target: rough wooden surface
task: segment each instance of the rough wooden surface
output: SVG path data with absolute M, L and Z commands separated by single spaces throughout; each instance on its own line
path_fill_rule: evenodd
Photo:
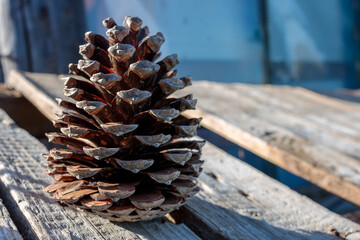
M 359 126 L 357 126 L 356 121 L 359 121 L 359 113 L 360 104 L 354 103 L 346 102 L 320 95 L 302 88 L 266 86 L 261 87 L 255 86 L 251 86 L 252 90 L 247 96 L 251 96 L 257 99 L 264 104 L 268 103 L 272 106 L 294 115 L 298 117 L 339 134 L 339 135 L 343 137 L 347 136 L 359 140 Z M 247 85 L 239 86 L 239 85 L 234 88 L 246 90 Z
M 204 148 L 203 157 L 206 161 L 204 165 L 204 171 L 200 178 L 201 192 L 186 205 L 172 215 L 176 222 L 183 222 L 193 231 L 204 239 L 326 239 L 338 239 L 335 234 L 350 239 L 359 239 L 360 226 L 333 213 L 320 206 L 307 198 L 292 191 L 288 188 L 220 150 L 208 143 Z M 47 77 L 47 82 L 39 91 L 50 99 L 60 97 L 62 85 L 57 76 Z M 36 81 L 42 77 L 37 74 L 26 74 L 27 78 L 23 77 L 16 82 L 26 81 L 36 85 Z M 96 226 L 106 231 L 109 226 L 100 223 Z M 45 85 L 52 86 L 47 92 Z
M 201 193 L 175 214 L 174 218 L 185 223 L 205 239 L 305 239 L 309 238 L 322 239 L 336 239 L 331 232 L 336 232 L 349 238 L 360 231 L 360 226 L 332 213 L 255 170 L 209 144 L 204 148 L 205 171 L 200 180 Z M 183 225 L 172 225 L 167 222 L 163 224 L 158 220 L 144 223 L 137 223 L 115 224 L 97 217 L 75 211 L 59 206 L 48 196 L 41 189 L 51 181 L 43 171 L 44 160 L 40 157 L 40 153 L 46 151 L 42 145 L 24 131 L 18 128 L 2 113 L 2 120 L 0 124 L 1 139 L 0 164 L 2 191 L 9 190 L 12 203 L 12 209 L 23 227 L 29 227 L 24 235 L 32 238 L 36 235 L 39 239 L 54 238 L 70 239 L 76 237 L 88 239 L 101 238 L 109 239 L 119 236 L 123 239 L 135 239 L 139 237 L 143 239 L 193 239 L 197 238 Z
M 201 192 L 184 207 L 172 216 L 179 222 L 183 222 L 204 239 L 306 239 L 310 238 L 319 239 L 338 239 L 332 234 L 336 232 L 349 238 L 360 232 L 360 226 L 333 213 L 292 191 L 288 188 L 255 170 L 211 145 L 207 144 L 204 149 L 205 170 L 200 179 Z M 1 190 L 2 196 L 8 196 L 7 202 L 12 203 L 11 208 L 26 237 L 34 239 L 34 235 L 41 239 L 54 238 L 69 239 L 74 238 L 95 239 L 120 237 L 120 239 L 197 239 L 184 225 L 173 225 L 168 222 L 162 224 L 159 220 L 141 223 L 131 223 L 115 224 L 97 217 L 59 206 L 46 194 L 41 189 L 51 181 L 46 174 L 42 172 L 45 161 L 39 153 L 46 152 L 45 148 L 25 131 L 13 125 L 12 121 L 5 114 L 1 113 L 0 134 L 0 152 Z M 11 194 L 4 194 L 7 190 Z
M 0 239 L 13 240 L 18 240 L 23 239 L 17 228 L 11 218 L 7 210 L 3 204 L 1 198 L 0 200 Z
M 199 110 L 186 113 L 187 117 L 203 117 L 202 125 L 207 128 L 269 161 L 355 204 L 360 205 L 360 165 L 359 158 L 360 154 L 359 125 L 360 114 L 357 105 L 348 105 L 344 102 L 329 98 L 299 88 L 268 86 L 256 86 L 240 84 L 220 84 L 203 81 L 194 83 L 192 87 L 183 91 L 182 94 L 193 92 L 196 98 L 200 99 L 198 104 Z
M 35 107 L 49 119 L 54 121 L 56 118 L 55 112 L 59 111 L 59 109 L 54 103 L 55 100 L 53 98 L 49 98 L 48 96 L 40 86 L 36 82 L 26 81 L 21 73 L 16 71 L 11 71 L 7 83 L 8 85 L 18 91 L 32 103 L 33 103 Z M 61 82 L 53 79 L 54 75 L 50 74 L 40 75 L 44 77 L 43 78 L 44 86 L 50 82 L 56 83 L 59 88 L 61 86 Z M 30 73 L 30 77 L 32 76 Z
M 184 218 L 184 222 L 193 229 L 207 229 L 202 227 L 204 223 L 222 235 L 217 236 L 209 231 L 204 239 L 221 239 L 220 236 L 230 239 L 333 239 L 329 234 L 337 233 L 347 239 L 358 239 L 360 234 L 358 225 L 335 214 L 315 203 L 306 197 L 302 196 L 267 176 L 216 148 L 208 143 L 203 150 L 203 157 L 206 161 L 204 165 L 204 171 L 200 178 L 200 184 L 201 190 L 199 196 L 189 201 L 184 215 L 189 214 L 193 218 Z
M 92 215 L 62 207 L 43 191 L 44 187 L 54 181 L 48 175 L 43 172 L 45 165 L 45 161 L 40 155 L 48 150 L 39 142 L 25 131 L 15 126 L 11 119 L 1 110 L 0 115 L 0 187 L 1 197 L 8 203 L 8 207 L 17 223 L 20 232 L 28 239 L 145 239 L 198 239 L 198 237 L 184 225 L 174 225 L 169 222 L 162 223 L 158 220 L 133 224 L 116 224 Z

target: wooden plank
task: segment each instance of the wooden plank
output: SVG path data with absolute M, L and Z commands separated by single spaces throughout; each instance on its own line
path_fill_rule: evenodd
M 200 186 L 202 191 L 183 208 L 172 216 L 179 222 L 183 221 L 204 239 L 304 239 L 308 238 L 325 239 L 338 239 L 333 235 L 334 231 L 345 236 L 351 236 L 360 231 L 360 226 L 333 213 L 291 190 L 209 144 L 204 148 L 205 171 L 200 178 Z M 0 170 L 4 173 L 0 178 L 2 183 L 9 191 L 14 204 L 13 209 L 18 208 L 24 219 L 29 222 L 32 233 L 27 233 L 29 237 L 35 235 L 41 239 L 46 237 L 67 239 L 71 237 L 103 239 L 113 238 L 120 235 L 124 239 L 134 239 L 141 236 L 141 239 L 197 239 L 194 235 L 182 225 L 172 225 L 168 222 L 161 224 L 158 220 L 141 223 L 131 223 L 115 224 L 101 218 L 65 208 L 59 206 L 42 191 L 43 187 L 51 181 L 47 175 L 41 171 L 45 161 L 38 155 L 46 151 L 43 146 L 24 131 L 15 126 L 7 119 L 0 124 L 1 137 Z
M 315 100 L 313 101 L 319 102 L 330 107 L 336 107 L 341 110 L 347 109 L 346 110 L 351 112 L 356 111 L 354 112 L 360 113 L 360 108 L 359 104 L 353 103 L 346 101 L 341 100 L 332 98 L 325 95 L 314 92 L 304 88 L 298 87 L 296 87 L 295 90 L 296 93 L 299 93 L 299 96 L 302 96 L 308 99 Z
M 54 99 L 50 98 L 35 84 L 26 80 L 21 73 L 13 70 L 11 71 L 8 79 L 7 84 L 21 93 L 25 97 L 45 116 L 50 120 L 55 120 L 56 118 L 55 112 L 59 111 L 59 109 L 55 103 Z M 52 81 L 52 83 L 57 85 L 62 90 L 61 82 L 53 81 L 54 75 L 52 74 L 45 74 L 46 79 L 48 76 L 48 81 L 44 81 L 44 83 Z
M 169 222 L 162 223 L 159 219 L 154 221 L 132 224 L 124 223 L 126 224 L 113 223 L 107 220 L 65 207 L 61 206 L 57 203 L 48 195 L 42 189 L 54 180 L 43 172 L 45 164 L 45 160 L 40 155 L 48 151 L 41 143 L 31 136 L 25 131 L 15 126 L 11 119 L 1 110 L 0 113 L 0 163 L 0 190 L 2 198 L 7 201 L 10 205 L 9 209 L 16 218 L 18 223 L 19 230 L 25 238 L 30 239 L 147 239 L 200 239 L 183 224 L 178 225 L 174 225 Z
M 206 161 L 204 165 L 204 172 L 200 177 L 199 183 L 201 188 L 200 193 L 181 209 L 171 215 L 177 222 L 183 222 L 195 232 L 204 239 L 334 239 L 339 239 L 334 234 L 345 236 L 349 239 L 358 239 L 360 231 L 359 226 L 325 209 L 307 198 L 292 191 L 288 188 L 247 165 L 216 148 L 209 143 L 204 148 L 203 157 Z M 62 87 L 57 77 L 53 75 L 51 87 L 56 85 Z M 43 93 L 50 98 L 59 97 L 54 93 Z M 27 76 L 21 81 L 37 82 Z M 33 74 L 32 78 L 39 78 Z M 249 136 L 250 140 L 254 137 Z
M 17 228 L 11 218 L 8 212 L 1 199 L 0 200 L 0 239 L 14 240 L 18 240 L 23 239 Z
M 331 120 L 325 124 L 320 124 L 311 120 L 306 117 L 313 110 L 310 105 L 307 109 L 305 104 L 300 100 L 296 100 L 292 102 L 287 98 L 279 99 L 279 96 L 284 96 L 284 93 L 276 94 L 273 87 L 262 87 L 262 88 L 244 85 L 232 85 L 226 87 L 231 91 L 236 91 L 241 101 L 249 101 L 257 104 L 253 108 L 255 115 L 268 121 L 281 126 L 289 130 L 314 142 L 319 143 L 330 148 L 346 154 L 358 160 L 360 159 L 360 144 L 359 131 L 353 128 L 350 122 L 353 122 L 357 120 L 352 120 L 342 114 L 339 114 L 339 110 L 332 114 L 325 114 L 319 111 L 318 116 L 328 120 L 335 114 L 341 116 L 342 120 L 348 123 L 347 126 L 341 124 L 341 128 L 347 127 L 347 132 L 350 132 L 354 134 L 353 136 L 343 133 L 336 128 Z M 291 93 L 290 88 L 285 91 Z M 277 89 L 286 90 L 281 87 Z M 320 108 L 326 108 L 324 105 Z M 294 102 L 296 101 L 298 105 Z
M 298 135 L 276 124 L 272 123 L 261 117 L 256 117 L 251 112 L 252 106 L 247 106 L 239 107 L 244 99 L 239 99 L 239 93 L 233 91 L 229 91 L 220 84 L 205 82 L 196 82 L 193 87 L 181 93 L 184 95 L 192 91 L 199 100 L 198 106 L 200 110 L 184 113 L 189 117 L 203 117 L 202 125 L 209 129 L 265 159 L 301 177 L 306 179 L 335 194 L 360 206 L 360 162 L 342 153 L 316 143 L 308 139 Z
M 360 103 L 360 90 L 358 89 L 337 89 L 333 90 L 329 89 L 328 90 L 324 89 L 315 89 L 314 91 L 319 94 L 327 96 L 333 98 L 341 100 L 347 104 L 348 104 L 352 105 Z
M 360 160 L 360 138 L 359 140 L 349 137 L 330 129 L 326 126 L 317 124 L 309 120 L 302 117 L 302 115 L 294 111 L 291 112 L 283 110 L 282 105 L 286 104 L 286 100 L 280 101 L 274 101 L 274 96 L 263 94 L 262 88 L 240 84 L 231 84 L 229 85 L 217 85 L 216 90 L 210 94 L 212 97 L 217 99 L 222 97 L 223 92 L 227 92 L 227 97 L 231 98 L 236 104 L 237 111 L 248 114 L 257 119 L 262 119 L 271 124 L 279 126 L 297 135 L 313 142 L 330 148 L 346 154 L 357 160 Z
M 300 94 L 295 89 L 300 89 L 303 93 L 309 90 L 301 90 L 301 88 L 266 86 L 261 87 L 251 86 L 252 91 L 258 91 L 260 95 L 268 96 L 268 101 L 277 101 L 276 107 L 277 106 L 283 109 L 297 114 L 310 121 L 328 128 L 341 134 L 346 135 L 358 140 L 360 139 L 360 127 L 357 123 L 360 119 L 360 112 L 349 105 L 334 99 L 325 105 L 326 101 L 321 101 L 319 102 L 315 99 L 310 98 L 306 95 Z M 335 101 L 339 104 L 330 104 Z M 243 86 L 248 88 L 248 86 Z
M 204 223 L 210 225 L 228 239 L 332 239 L 331 234 L 337 233 L 347 239 L 355 239 L 359 238 L 358 226 L 349 220 L 339 219 L 339 216 L 320 206 L 309 199 L 291 190 L 282 184 L 258 171 L 246 164 L 207 143 L 203 150 L 203 157 L 206 161 L 204 165 L 204 171 L 200 178 L 200 184 L 201 190 L 199 196 L 190 201 L 183 213 L 175 213 L 175 218 L 191 214 L 192 218 L 186 217 L 182 220 L 194 230 L 201 229 Z M 211 232 L 206 235 L 201 235 L 205 239 L 222 239 L 218 236 L 211 237 Z
M 295 116 L 308 124 L 312 123 L 336 134 L 342 137 L 348 137 L 358 141 L 360 140 L 360 134 L 358 130 L 352 126 L 355 124 L 348 124 L 359 120 L 355 119 L 349 118 L 343 114 L 339 115 L 339 111 L 344 112 L 340 109 L 333 109 L 329 111 L 328 107 L 323 105 L 316 105 L 316 102 L 307 100 L 306 97 L 294 97 L 291 90 L 295 88 L 279 86 L 258 86 L 238 84 L 233 84 L 230 88 L 237 91 L 239 97 L 249 98 L 253 99 L 263 106 L 267 106 L 271 110 L 280 110 L 285 113 Z M 351 110 L 350 114 L 354 114 Z

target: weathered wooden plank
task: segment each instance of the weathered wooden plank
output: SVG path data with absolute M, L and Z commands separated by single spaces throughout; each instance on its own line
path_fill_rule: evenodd
M 173 217 L 185 223 L 205 239 L 305 239 L 309 238 L 322 239 L 338 239 L 332 234 L 335 230 L 344 236 L 350 236 L 360 232 L 360 226 L 333 213 L 294 192 L 236 159 L 208 144 L 204 149 L 205 171 L 200 178 L 201 192 Z M 44 161 L 38 154 L 45 151 L 44 147 L 24 131 L 16 127 L 5 116 L 0 124 L 1 141 L 0 159 L 1 181 L 10 192 L 15 208 L 19 208 L 20 212 L 29 223 L 31 231 L 41 239 L 50 238 L 60 238 L 65 239 L 75 237 L 81 238 L 110 239 L 116 236 L 122 239 L 195 239 L 194 235 L 182 225 L 172 225 L 168 222 L 161 224 L 158 220 L 142 223 L 131 223 L 115 224 L 95 216 L 61 207 L 42 192 L 42 188 L 50 181 L 46 174 L 42 172 Z
M 316 107 L 315 102 L 303 102 L 306 101 L 304 97 L 293 98 L 291 92 L 292 88 L 281 86 L 259 86 L 239 84 L 232 84 L 230 88 L 237 92 L 239 97 L 244 98 L 250 98 L 265 107 L 266 106 L 271 110 L 281 111 L 286 114 L 294 116 L 301 120 L 308 125 L 314 124 L 318 127 L 337 134 L 339 137 L 348 138 L 355 140 L 360 141 L 360 134 L 358 130 L 352 127 L 353 124 L 348 124 L 357 120 L 347 118 L 344 114 L 339 115 L 339 111 L 344 112 L 339 109 L 333 110 L 329 113 L 326 106 Z M 355 113 L 351 112 L 349 113 L 353 114 Z M 340 121 L 336 120 L 340 118 Z
M 2 200 L 0 198 L 0 239 L 14 240 L 18 240 L 23 239 L 17 228 L 11 218 L 6 208 L 3 204 Z
M 268 88 L 266 87 L 261 88 L 242 84 L 231 84 L 227 85 L 216 85 L 216 91 L 211 92 L 212 98 L 221 99 L 223 100 L 224 93 L 226 92 L 226 97 L 231 98 L 236 104 L 236 110 L 251 115 L 251 117 L 264 120 L 269 123 L 280 126 L 285 129 L 292 132 L 301 137 L 303 137 L 315 143 L 320 144 L 335 150 L 341 153 L 345 153 L 353 158 L 360 160 L 360 140 L 355 139 L 341 134 L 323 125 L 319 125 L 309 120 L 303 118 L 299 113 L 286 111 L 280 107 L 287 102 L 285 101 L 274 101 L 274 97 L 261 93 L 265 92 L 258 89 Z M 201 91 L 203 91 L 210 86 L 201 85 L 201 88 L 206 88 Z
M 185 223 L 195 231 L 201 228 L 204 223 L 214 228 L 226 238 L 233 239 L 333 239 L 330 235 L 337 232 L 346 239 L 355 239 L 359 231 L 358 226 L 349 220 L 339 219 L 339 216 L 316 204 L 306 197 L 302 196 L 260 172 L 217 149 L 208 143 L 203 150 L 203 158 L 207 160 L 204 165 L 204 171 L 200 178 L 200 184 L 201 190 L 199 196 L 190 201 L 186 208 L 185 213 L 190 214 L 193 218 L 183 218 Z M 220 236 L 211 237 L 212 232 L 202 236 L 206 239 L 219 239 Z M 174 214 L 174 218 L 184 216 L 182 212 Z
M 107 220 L 78 211 L 62 207 L 43 191 L 44 187 L 53 181 L 48 175 L 43 172 L 45 161 L 40 155 L 48 150 L 43 145 L 25 131 L 15 126 L 11 119 L 1 110 L 0 115 L 0 189 L 1 195 L 11 206 L 12 214 L 17 218 L 19 230 L 25 238 L 32 239 L 126 239 L 169 239 L 169 235 L 173 239 L 198 239 L 198 237 L 184 225 L 174 225 L 168 222 L 162 223 L 158 220 L 133 224 L 125 224 L 113 223 Z
M 32 82 L 26 80 L 23 75 L 19 72 L 15 71 L 11 71 L 8 79 L 7 84 L 21 93 L 25 97 L 46 117 L 51 120 L 55 120 L 56 118 L 55 112 L 59 111 L 59 109 L 54 103 L 55 100 L 50 98 L 42 91 L 40 87 Z M 44 81 L 44 85 L 50 81 L 54 84 L 60 85 L 61 87 L 61 82 L 55 81 L 53 80 L 54 76 L 53 74 L 46 74 L 42 76 L 49 80 Z
M 332 98 L 339 99 L 348 104 L 352 105 L 360 103 L 360 90 L 358 89 L 338 89 L 332 90 L 320 89 L 316 89 L 315 92 Z
M 354 103 L 337 99 L 332 98 L 322 94 L 317 93 L 301 87 L 295 87 L 295 92 L 300 94 L 298 95 L 314 101 L 321 103 L 330 107 L 336 107 L 340 110 L 344 110 L 345 109 L 351 112 L 356 111 L 354 112 L 360 113 L 360 108 L 359 104 Z
M 356 124 L 360 119 L 360 114 L 354 107 L 350 107 L 350 104 L 346 104 L 335 99 L 326 104 L 322 101 L 318 102 L 314 99 L 309 98 L 305 95 L 300 94 L 295 90 L 300 88 L 265 86 L 260 87 L 256 86 L 251 86 L 251 91 L 249 94 L 260 96 L 268 99 L 264 99 L 264 101 L 272 102 L 275 106 L 288 112 L 294 113 L 301 117 L 314 123 L 332 130 L 340 134 L 351 137 L 360 141 L 360 127 Z M 243 87 L 249 89 L 249 86 L 243 85 Z M 339 104 L 332 104 L 335 100 Z M 239 85 L 234 86 L 239 88 Z
M 204 239 L 331 239 L 333 234 L 337 233 L 351 239 L 357 239 L 360 230 L 359 226 L 328 211 L 305 197 L 301 196 L 284 186 L 216 148 L 208 143 L 204 148 L 203 157 L 206 161 L 204 167 L 204 172 L 200 177 L 201 190 L 199 195 L 193 199 L 183 208 L 171 216 L 179 222 L 183 222 Z M 59 93 L 54 86 L 63 87 L 55 75 L 47 81 L 54 81 L 51 85 L 53 89 L 44 93 L 50 98 L 59 97 Z M 224 124 L 226 131 L 229 124 L 223 120 L 215 119 L 216 126 Z M 34 75 L 21 79 L 25 81 L 36 82 L 33 78 L 40 79 Z M 253 141 L 254 137 L 245 132 L 241 137 Z M 257 140 L 261 148 L 267 144 Z M 208 116 L 203 120 L 209 125 Z M 265 154 L 277 153 L 276 147 L 275 150 Z M 234 127 L 234 133 L 237 134 L 238 129 Z M 204 99 L 200 98 L 200 106 Z M 315 168 L 314 173 L 319 173 Z M 216 108 L 222 108 L 221 104 Z
M 184 90 L 182 94 L 192 92 L 200 99 L 198 105 L 200 110 L 187 113 L 185 114 L 190 117 L 203 117 L 202 125 L 211 130 L 271 162 L 293 173 L 310 181 L 331 192 L 356 204 L 360 205 L 360 162 L 342 153 L 314 142 L 280 126 L 275 122 L 270 122 L 264 117 L 254 115 L 252 112 L 252 106 L 241 106 L 241 102 L 247 100 L 239 97 L 239 93 L 235 91 L 229 91 L 220 84 L 205 82 L 196 82 L 193 87 L 188 90 Z M 269 112 L 268 117 L 275 116 Z M 286 117 L 283 121 L 287 121 Z

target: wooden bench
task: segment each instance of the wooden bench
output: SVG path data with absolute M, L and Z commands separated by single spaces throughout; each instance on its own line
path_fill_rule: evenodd
M 53 180 L 43 172 L 45 160 L 41 158 L 40 154 L 47 151 L 45 147 L 25 131 L 15 126 L 11 119 L 1 110 L 0 117 L 0 192 L 6 206 L 20 233 L 27 238 L 51 239 L 55 238 L 66 239 L 76 238 L 85 239 L 110 239 L 114 238 L 131 239 L 288 239 L 338 239 L 337 235 L 347 239 L 360 239 L 360 225 L 333 213 L 251 167 L 226 153 L 209 143 L 204 147 L 203 158 L 206 160 L 199 184 L 201 189 L 200 193 L 177 211 L 173 213 L 164 221 L 158 219 L 153 221 L 136 223 L 115 223 L 58 205 L 50 196 L 44 193 L 42 189 Z M 62 84 L 55 75 L 32 74 L 13 72 L 9 83 L 18 90 L 51 119 L 50 109 L 57 111 L 58 107 L 52 98 L 62 96 Z M 43 80 L 42 88 L 37 84 Z M 168 219 L 178 224 L 173 224 Z
M 282 168 L 315 184 L 355 204 L 360 206 L 360 123 L 360 105 L 337 100 L 317 94 L 299 87 L 283 87 L 267 85 L 226 84 L 203 81 L 196 81 L 193 85 L 181 91 L 181 95 L 192 93 L 199 99 L 197 111 L 189 111 L 184 114 L 188 117 L 203 117 L 202 126 L 214 132 Z M 54 111 L 57 107 L 54 103 L 54 98 L 63 96 L 62 89 L 62 83 L 57 75 L 24 73 L 13 72 L 9 80 L 9 84 L 19 91 L 27 98 L 46 116 L 51 120 L 55 119 Z

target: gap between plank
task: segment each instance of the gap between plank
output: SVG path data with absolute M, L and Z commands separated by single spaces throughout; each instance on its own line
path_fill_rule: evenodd
M 30 240 L 35 240 L 39 239 L 35 232 L 34 231 L 16 202 L 11 196 L 11 194 L 9 194 L 10 189 L 7 188 L 1 180 L 0 183 L 0 197 L 2 198 L 4 206 L 5 206 L 8 211 L 11 218 L 21 235 L 24 239 L 25 240 L 29 239 Z
M 221 233 L 215 232 L 199 217 L 191 212 L 190 210 L 183 206 L 178 209 L 168 214 L 170 216 L 166 216 L 167 220 L 175 224 L 184 224 L 198 236 L 202 239 L 213 240 L 225 239 L 224 238 L 224 237 Z

